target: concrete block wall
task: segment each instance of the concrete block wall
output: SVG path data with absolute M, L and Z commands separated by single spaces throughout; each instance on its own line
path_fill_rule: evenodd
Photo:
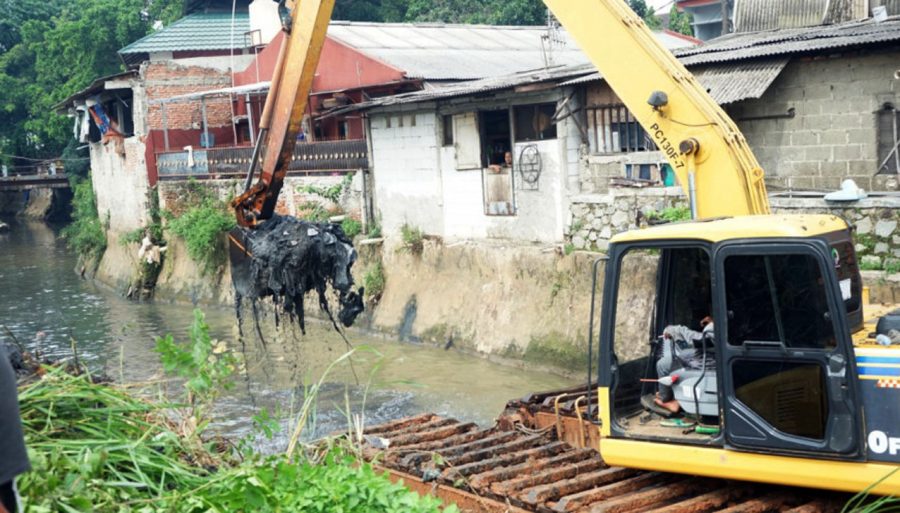
M 146 62 L 140 69 L 147 101 L 151 101 L 186 94 L 231 86 L 231 77 L 228 72 L 200 66 L 186 66 L 170 61 Z M 201 101 L 195 101 L 174 103 L 167 106 L 167 124 L 169 129 L 180 129 L 187 130 L 199 125 L 202 121 Z M 226 98 L 211 98 L 206 101 L 207 120 L 210 127 L 225 127 L 231 125 L 232 116 L 230 101 Z M 163 130 L 162 115 L 162 107 L 158 104 L 147 104 L 147 123 L 150 130 Z
M 442 200 L 442 188 L 439 164 L 438 130 L 435 112 L 414 112 L 402 111 L 398 112 L 371 115 L 371 142 L 373 153 L 371 165 L 374 170 L 374 202 L 384 230 L 389 233 L 399 233 L 402 224 L 410 224 L 432 235 L 443 235 Z
M 132 137 L 125 139 L 112 139 L 106 143 L 94 143 L 90 144 L 91 176 L 100 220 L 109 221 L 109 231 L 113 235 L 124 234 L 146 225 L 148 208 L 147 195 L 149 188 L 145 159 L 145 145 L 140 137 Z
M 843 179 L 852 178 L 865 190 L 888 190 L 897 188 L 897 177 L 875 176 L 877 168 L 877 112 L 886 101 L 898 102 L 900 98 L 900 82 L 894 78 L 900 57 L 899 49 L 857 54 L 852 53 L 829 57 L 794 57 L 761 99 L 745 101 L 725 108 L 744 134 L 766 173 L 767 181 L 772 186 L 785 188 L 835 190 Z M 785 114 L 794 108 L 794 118 L 742 120 L 744 118 Z

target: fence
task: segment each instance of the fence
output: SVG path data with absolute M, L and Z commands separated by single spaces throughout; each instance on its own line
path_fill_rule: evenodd
M 223 147 L 189 151 L 171 152 L 161 152 L 156 154 L 158 176 L 162 180 L 174 180 L 192 177 L 199 179 L 241 177 L 245 176 L 253 153 L 253 147 Z M 329 141 L 307 143 L 299 142 L 295 145 L 292 159 L 288 168 L 288 174 L 294 176 L 312 176 L 347 172 L 368 167 L 366 140 L 353 140 Z

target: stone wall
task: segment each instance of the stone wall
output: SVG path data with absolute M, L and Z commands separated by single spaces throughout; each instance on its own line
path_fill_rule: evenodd
M 897 176 L 875 176 L 878 167 L 877 142 L 878 138 L 877 121 L 878 112 L 886 102 L 897 105 L 900 98 L 900 82 L 893 77 L 900 57 L 900 50 L 892 49 L 858 54 L 850 53 L 829 57 L 805 58 L 795 56 L 760 99 L 741 102 L 726 109 L 744 134 L 766 173 L 767 183 L 784 188 L 836 190 L 843 179 L 852 178 L 865 190 L 891 190 L 897 188 Z M 793 117 L 782 117 L 793 108 Z
M 687 206 L 687 201 L 680 187 L 635 189 L 627 188 L 609 188 L 606 194 L 589 194 L 573 196 L 571 200 L 571 210 L 572 220 L 569 226 L 568 239 L 575 249 L 591 249 L 597 251 L 606 251 L 611 237 L 619 233 L 646 225 L 653 212 L 661 212 L 667 208 Z
M 900 197 L 894 196 L 874 197 L 855 202 L 843 204 L 826 202 L 820 198 L 794 198 L 776 195 L 769 198 L 773 213 L 821 213 L 832 214 L 842 217 L 855 228 L 854 234 L 857 254 L 860 260 L 861 268 L 868 270 L 884 270 L 894 273 L 900 272 L 900 231 L 897 226 L 900 221 Z

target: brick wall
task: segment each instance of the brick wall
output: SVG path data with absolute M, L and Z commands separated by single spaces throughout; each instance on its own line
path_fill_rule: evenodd
M 896 187 L 896 177 L 874 176 L 878 165 L 877 158 L 876 111 L 887 101 L 900 101 L 900 82 L 893 77 L 900 61 L 900 49 L 860 54 L 848 54 L 835 57 L 794 57 L 761 99 L 741 102 L 727 109 L 744 134 L 766 173 L 768 184 L 797 189 L 838 189 L 842 180 L 852 177 L 860 187 L 869 190 L 887 190 Z M 793 107 L 796 116 L 789 119 L 740 120 L 742 118 L 783 114 Z
M 195 66 L 184 66 L 168 61 L 146 62 L 141 69 L 147 101 L 231 86 L 231 74 L 213 69 Z M 201 101 L 195 101 L 174 103 L 167 106 L 167 124 L 169 129 L 190 129 L 195 126 L 199 126 L 202 120 Z M 228 98 L 213 98 L 206 100 L 207 114 L 207 121 L 210 127 L 231 127 L 231 106 Z M 163 129 L 161 105 L 148 103 L 147 121 L 149 130 L 159 130 Z

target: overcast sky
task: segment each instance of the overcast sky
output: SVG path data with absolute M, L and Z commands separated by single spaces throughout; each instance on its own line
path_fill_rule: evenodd
M 664 9 L 667 13 L 668 12 L 674 0 L 644 0 L 648 5 L 652 5 L 657 13 L 660 9 Z

